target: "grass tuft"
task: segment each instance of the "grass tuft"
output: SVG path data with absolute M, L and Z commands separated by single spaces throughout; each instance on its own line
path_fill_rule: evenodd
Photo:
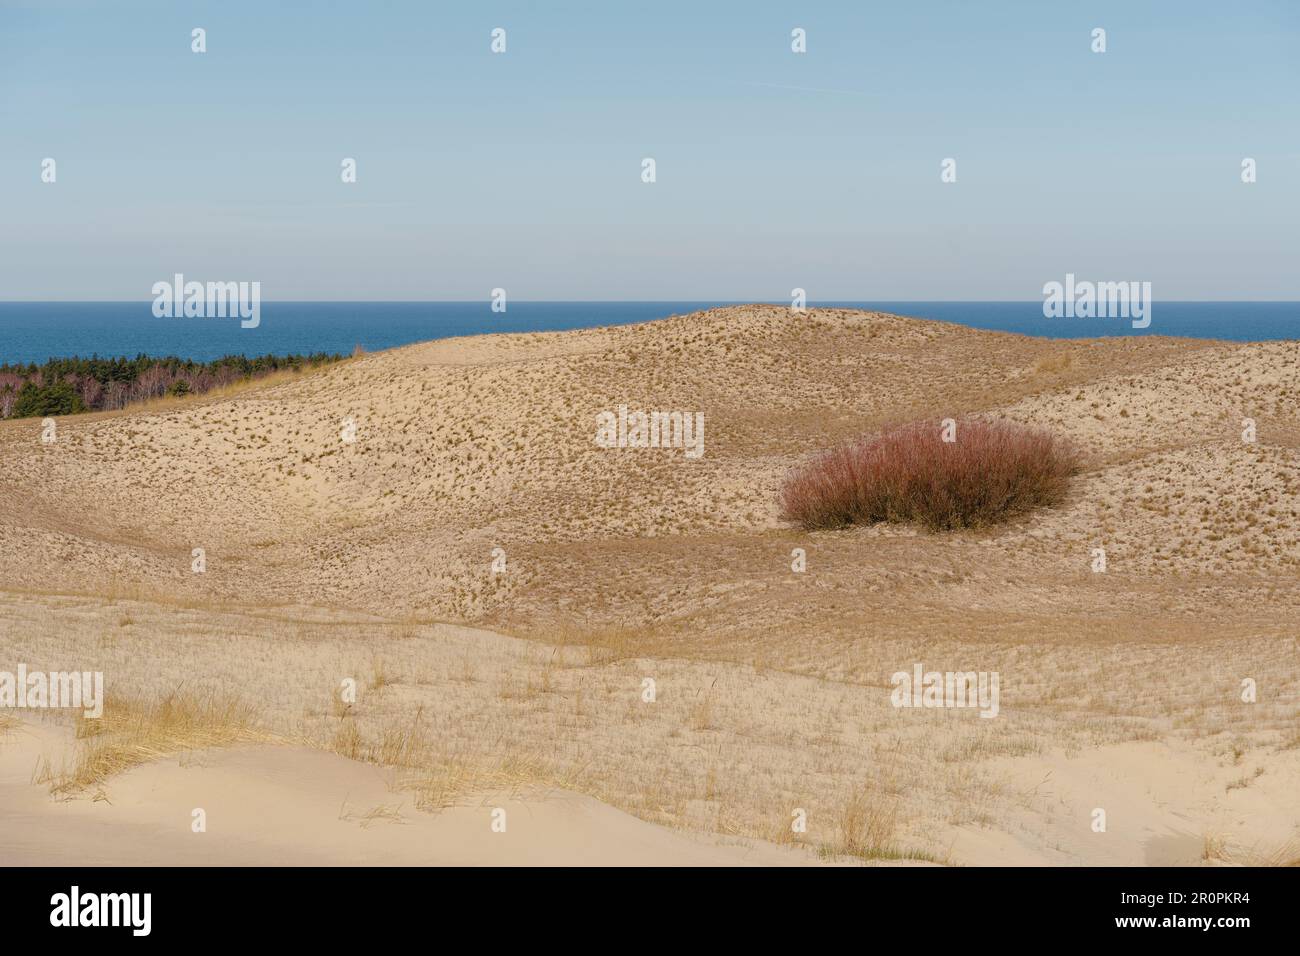
M 182 752 L 264 739 L 256 730 L 253 709 L 232 698 L 217 694 L 172 693 L 158 702 L 144 702 L 114 698 L 106 700 L 103 716 L 97 720 L 77 716 L 77 747 L 69 765 L 57 768 L 45 760 L 35 774 L 34 782 L 47 785 L 53 795 L 72 795 L 102 784 L 111 777 L 147 762 Z

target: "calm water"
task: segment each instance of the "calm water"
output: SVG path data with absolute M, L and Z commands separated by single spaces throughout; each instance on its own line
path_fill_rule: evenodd
M 397 302 L 361 303 L 263 302 L 257 329 L 241 329 L 238 319 L 154 318 L 150 303 L 38 303 L 0 302 L 0 362 L 42 362 L 51 357 L 90 356 L 174 355 L 206 361 L 227 354 L 350 353 L 357 344 L 370 351 L 436 338 L 489 332 L 561 330 L 633 323 L 717 306 L 720 302 L 511 302 L 506 313 L 492 313 L 487 302 L 423 303 Z M 1150 329 L 1135 331 L 1125 319 L 1044 319 L 1041 302 L 875 302 L 809 303 L 874 309 L 952 322 L 979 328 L 1058 338 L 1154 334 L 1246 341 L 1300 338 L 1300 302 L 1214 303 L 1154 302 Z

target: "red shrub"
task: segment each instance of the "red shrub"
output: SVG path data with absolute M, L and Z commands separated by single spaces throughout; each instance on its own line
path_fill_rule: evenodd
M 1063 499 L 1070 477 L 1078 468 L 1078 455 L 1068 442 L 1048 432 L 1005 421 L 993 423 L 967 419 L 956 423 L 955 442 L 943 442 L 939 423 L 913 423 L 830 450 L 795 471 L 786 480 L 779 495 L 784 517 L 811 529 L 880 522 L 917 522 L 932 530 L 978 527 L 1008 519 L 1036 507 L 1055 504 Z

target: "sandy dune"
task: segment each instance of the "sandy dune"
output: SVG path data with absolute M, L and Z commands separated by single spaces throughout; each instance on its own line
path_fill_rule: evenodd
M 658 866 L 807 865 L 817 860 L 797 850 L 741 840 L 693 839 L 631 817 L 585 796 L 562 791 L 477 794 L 472 802 L 433 814 L 416 811 L 390 777 L 377 768 L 311 749 L 258 747 L 201 752 L 142 766 L 121 776 L 102 799 L 54 802 L 29 782 L 33 763 L 68 747 L 68 735 L 47 727 L 29 725 L 0 744 L 0 865 L 341 865 L 512 865 L 654 865 Z M 493 831 L 493 812 L 504 811 L 504 830 Z M 202 833 L 194 831 L 196 808 L 204 812 Z
M 490 783 L 502 773 L 585 794 L 677 831 L 804 844 L 826 856 L 1018 863 L 1242 862 L 1288 852 L 1300 832 L 1300 649 L 1300 342 L 1233 344 L 1164 339 L 1046 341 L 874 313 L 743 306 L 616 329 L 442 340 L 362 357 L 290 382 L 168 408 L 60 420 L 57 442 L 42 445 L 37 421 L 0 422 L 0 666 L 100 667 L 116 696 L 144 700 L 177 688 L 222 688 L 255 704 L 268 734 L 378 764 L 390 762 L 394 734 L 420 736 L 420 754 L 402 760 Z M 780 522 L 774 496 L 784 473 L 812 451 L 885 422 L 969 414 L 1005 417 L 1052 428 L 1078 441 L 1086 460 L 1065 506 L 992 532 L 933 536 L 898 527 L 807 534 Z M 1000 672 L 1001 716 L 891 708 L 888 676 L 919 661 L 932 668 Z M 620 406 L 705 413 L 705 455 L 692 461 L 675 449 L 603 449 L 593 441 L 597 413 Z M 338 681 L 353 676 L 363 689 L 354 706 L 337 706 Z M 1105 807 L 1109 831 L 1093 833 L 1090 812 Z M 807 811 L 808 833 L 790 833 L 795 808 Z M 792 549 L 807 551 L 807 572 L 791 572 Z M 1107 573 L 1090 570 L 1095 547 L 1107 550 Z M 206 549 L 206 572 L 191 573 L 192 549 Z M 660 689 L 654 704 L 640 698 L 646 677 Z M 1242 441 L 1243 418 L 1256 421 L 1257 441 Z M 1243 679 L 1257 683 L 1257 701 L 1240 699 Z

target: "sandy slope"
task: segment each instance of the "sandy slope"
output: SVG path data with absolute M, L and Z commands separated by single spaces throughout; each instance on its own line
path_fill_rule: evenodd
M 1154 339 L 1052 342 L 868 313 L 739 307 L 618 329 L 442 340 L 376 354 L 289 384 L 169 411 L 65 421 L 55 445 L 40 444 L 37 422 L 9 422 L 0 429 L 0 494 L 7 518 L 0 526 L 0 570 L 9 586 L 64 591 L 118 586 L 205 599 L 300 602 L 516 625 L 547 617 L 607 617 L 602 598 L 623 622 L 658 623 L 740 602 L 717 591 L 748 590 L 762 566 L 784 567 L 774 493 L 788 467 L 819 446 L 893 418 L 987 412 L 1054 427 L 1083 443 L 1091 464 L 1072 509 L 1058 519 L 981 540 L 982 590 L 1019 571 L 1096 607 L 1130 594 L 1135 576 L 1274 574 L 1291 580 L 1300 564 L 1299 348 L 1296 342 L 1232 345 Z M 706 454 L 691 462 L 678 450 L 603 450 L 593 443 L 595 415 L 624 403 L 632 408 L 698 410 L 706 415 Z M 943 564 L 951 548 L 942 541 L 911 548 L 917 561 L 890 559 L 892 575 L 858 552 L 848 566 L 897 580 Z M 1104 539 L 1111 551 L 1112 578 L 1079 584 L 1090 546 Z M 667 588 L 657 560 L 687 563 L 690 572 Z M 490 574 L 492 548 L 505 549 L 511 573 Z M 1257 419 L 1260 442 L 1242 444 L 1239 421 Z M 190 574 L 190 552 L 207 549 L 207 575 Z M 1254 598 L 1228 593 L 1234 614 L 1250 611 Z M 616 572 L 634 578 L 630 589 L 607 586 Z M 339 440 L 347 419 L 356 423 L 356 443 Z M 1197 611 L 1224 609 L 1221 595 Z
M 100 799 L 54 802 L 30 783 L 32 765 L 46 757 L 57 760 L 70 744 L 67 734 L 45 726 L 29 724 L 0 743 L 0 865 L 338 865 L 432 866 L 437 865 L 651 865 L 655 866 L 808 865 L 817 859 L 798 851 L 750 841 L 697 840 L 645 823 L 585 796 L 561 791 L 485 793 L 436 815 L 417 811 L 389 776 L 376 768 L 315 750 L 279 747 L 254 747 L 193 753 L 143 766 L 120 776 Z M 504 811 L 504 830 L 493 830 L 493 811 Z M 195 832 L 195 809 L 203 810 L 202 832 Z
M 628 328 L 443 340 L 366 356 L 288 383 L 162 410 L 61 420 L 58 442 L 41 445 L 35 421 L 0 422 L 0 661 L 104 667 L 114 688 L 137 697 L 215 681 L 249 694 L 275 729 L 330 748 L 348 721 L 362 736 L 359 756 L 380 759 L 384 737 L 421 714 L 445 727 L 434 761 L 487 765 L 502 754 L 646 819 L 694 830 L 787 840 L 792 807 L 810 810 L 808 844 L 840 847 L 871 805 L 891 849 L 911 848 L 934 859 L 1143 863 L 1162 856 L 1145 845 L 1184 828 L 1194 842 L 1285 846 L 1300 815 L 1293 780 L 1300 743 L 1300 587 L 1300 342 L 1232 344 L 1165 339 L 1045 341 L 872 313 L 737 306 Z M 1065 506 L 990 533 L 932 536 L 899 527 L 807 534 L 780 523 L 774 495 L 787 469 L 813 450 L 886 421 L 968 414 L 1008 417 L 1064 432 L 1083 447 L 1086 463 Z M 888 676 L 919 661 L 932 668 L 1000 671 L 1004 706 L 998 721 L 889 707 Z M 669 449 L 600 449 L 593 441 L 597 413 L 618 407 L 704 412 L 706 453 L 697 461 Z M 1135 745 L 1151 751 L 1133 765 L 1150 803 L 1122 841 L 1089 842 L 1085 809 L 1115 754 Z M 1086 765 L 1068 820 L 1036 783 Z M 330 705 L 342 674 L 372 686 L 345 716 Z M 438 621 L 474 623 L 528 640 L 441 626 Z M 655 706 L 640 706 L 646 676 L 662 688 Z M 190 573 L 191 549 L 206 548 L 207 573 Z M 1107 573 L 1090 572 L 1094 547 L 1107 549 Z M 1258 702 L 1240 701 L 1242 679 L 1258 682 Z M 791 572 L 792 549 L 807 551 L 807 572 Z M 507 573 L 492 574 L 493 548 L 504 549 Z M 1257 421 L 1258 441 L 1241 441 L 1245 417 Z M 1024 761 L 1025 786 L 1002 765 Z M 1262 805 L 1236 812 L 1244 797 L 1258 794 Z M 350 418 L 358 440 L 339 438 Z

